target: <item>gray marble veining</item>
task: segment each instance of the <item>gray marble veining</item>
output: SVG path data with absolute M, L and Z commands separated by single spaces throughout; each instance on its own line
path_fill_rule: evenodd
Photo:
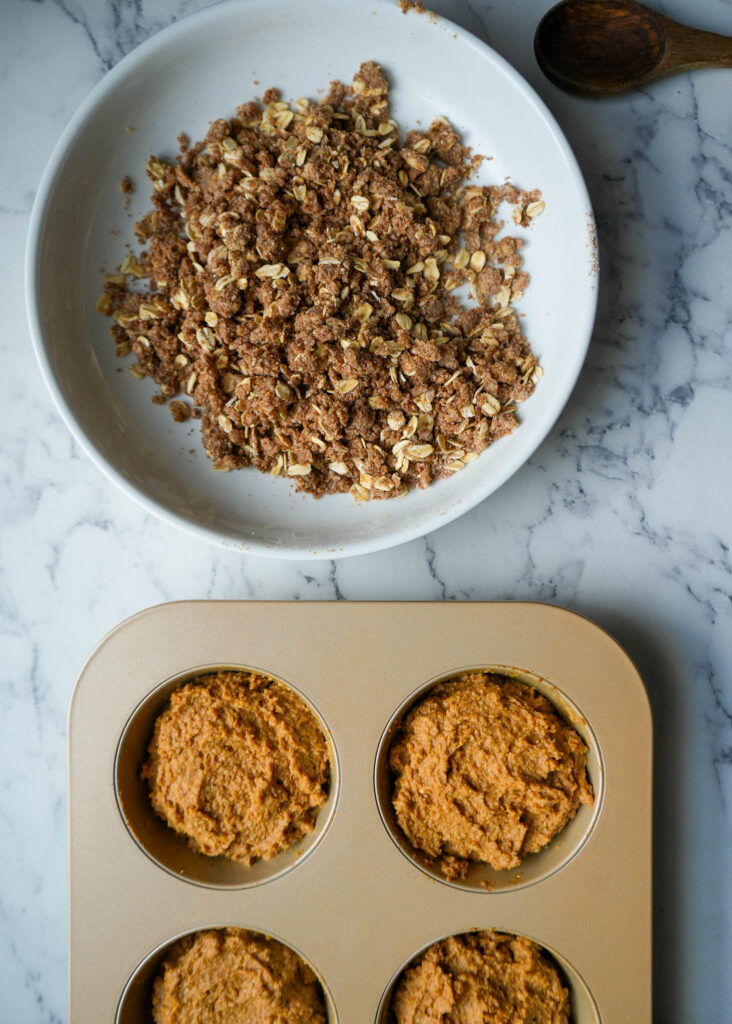
M 6 0 L 0 7 L 0 133 L 4 141 L 0 198 L 0 277 L 5 423 L 0 455 L 2 534 L 0 697 L 0 833 L 6 863 L 0 888 L 0 985 L 4 1019 L 42 1024 L 66 1021 L 65 716 L 74 678 L 90 648 L 120 619 L 152 603 L 179 598 L 414 599 L 437 600 L 516 599 L 556 602 L 597 620 L 624 644 L 646 679 L 655 718 L 655 1022 L 663 1024 L 732 1020 L 732 682 L 732 566 L 731 562 L 732 324 L 732 71 L 699 72 L 599 103 L 564 96 L 543 79 L 532 56 L 532 33 L 549 0 L 438 0 L 431 6 L 490 42 L 528 78 L 553 110 L 579 157 L 597 213 L 603 270 L 598 322 L 583 373 L 568 407 L 546 442 L 516 476 L 478 509 L 428 537 L 384 554 L 326 564 L 268 562 L 205 546 L 151 519 L 110 485 L 76 447 L 46 393 L 30 348 L 23 303 L 22 260 L 29 213 L 38 179 L 59 133 L 85 94 L 125 53 L 158 29 L 206 4 L 192 0 Z M 667 14 L 711 30 L 732 33 L 731 0 L 673 1 L 662 5 Z

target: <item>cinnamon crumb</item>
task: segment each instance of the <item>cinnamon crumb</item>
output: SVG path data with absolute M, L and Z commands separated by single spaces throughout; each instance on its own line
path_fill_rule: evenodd
M 446 118 L 438 118 L 425 130 L 411 129 L 401 142 L 389 108 L 388 83 L 380 66 L 367 61 L 349 86 L 334 81 L 322 101 L 285 103 L 275 88 L 264 93 L 265 108 L 251 101 L 237 108 L 235 117 L 213 121 L 205 139 L 192 145 L 180 135 L 181 152 L 173 164 L 152 156 L 146 168 L 153 184 L 153 209 L 135 225 L 139 243 L 148 247 L 137 263 L 150 288 L 142 294 L 110 274 L 99 310 L 115 317 L 112 333 L 120 352 L 134 351 L 136 376 L 152 378 L 160 387 L 160 402 L 180 394 L 196 404 L 189 416 L 201 419 L 204 450 L 217 470 L 255 466 L 314 495 L 348 491 L 358 500 L 395 497 L 460 470 L 517 425 L 516 408 L 532 392 L 541 372 L 512 307 L 527 285 L 518 237 L 500 236 L 499 204 L 512 204 L 516 223 L 526 225 L 542 206 L 538 191 L 524 192 L 510 184 L 479 186 L 468 181 L 482 160 L 465 147 Z M 454 292 L 467 284 L 473 301 L 467 307 Z

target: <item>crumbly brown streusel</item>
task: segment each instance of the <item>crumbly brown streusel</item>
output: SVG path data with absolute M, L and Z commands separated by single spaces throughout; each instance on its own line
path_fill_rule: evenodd
M 109 275 L 97 308 L 116 319 L 112 331 L 120 357 L 135 352 L 134 377 L 151 377 L 160 387 L 159 401 L 180 396 L 170 407 L 176 421 L 200 417 L 205 451 L 219 471 L 252 465 L 262 471 L 290 477 L 297 488 L 316 495 L 349 490 L 357 500 L 394 497 L 456 472 L 516 426 L 515 404 L 530 395 L 541 372 L 510 303 L 522 295 L 529 278 L 521 268 L 520 239 L 499 236 L 498 208 L 503 200 L 514 205 L 513 221 L 525 225 L 544 208 L 537 192 L 521 192 L 510 184 L 483 186 L 466 184 L 481 160 L 464 147 L 446 119 L 438 117 L 426 131 L 410 130 L 402 144 L 389 111 L 388 84 L 380 66 L 363 63 L 350 87 L 334 82 L 322 102 L 283 103 L 273 88 L 264 93 L 264 109 L 252 102 L 239 107 L 233 119 L 213 122 L 205 139 L 191 146 L 184 135 L 174 164 L 152 156 L 146 167 L 154 185 L 152 210 L 136 226 L 137 239 L 149 248 L 137 258 L 130 254 L 117 274 Z M 475 304 L 466 309 L 453 290 L 468 281 Z M 150 280 L 146 293 L 133 290 L 133 278 Z

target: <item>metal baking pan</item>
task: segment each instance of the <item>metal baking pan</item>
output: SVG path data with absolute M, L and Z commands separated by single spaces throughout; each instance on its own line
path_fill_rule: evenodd
M 603 630 L 577 615 L 548 605 L 513 603 L 364 603 L 186 602 L 152 607 L 121 624 L 101 642 L 82 670 L 72 698 L 69 727 L 70 951 L 70 1021 L 151 1024 L 152 983 L 172 941 L 202 927 L 237 926 L 274 936 L 299 952 L 322 980 L 331 1021 L 341 1024 L 388 1022 L 391 990 L 403 967 L 433 941 L 481 927 L 529 936 L 547 949 L 562 968 L 571 992 L 575 1024 L 651 1023 L 651 805 L 652 725 L 642 680 L 625 653 Z M 468 667 L 494 668 L 541 690 L 585 738 L 595 798 L 541 853 L 529 856 L 514 873 L 475 867 L 464 881 L 447 882 L 406 843 L 392 817 L 386 753 L 402 715 L 433 683 Z M 213 667 L 245 667 L 267 672 L 296 689 L 320 718 L 331 745 L 331 789 L 313 832 L 296 847 L 250 868 L 197 854 L 153 815 L 139 772 L 155 718 L 174 686 Z

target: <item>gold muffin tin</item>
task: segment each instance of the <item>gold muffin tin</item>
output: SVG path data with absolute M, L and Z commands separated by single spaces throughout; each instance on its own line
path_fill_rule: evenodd
M 284 941 L 308 961 L 324 983 L 330 1020 L 342 1024 L 388 1022 L 391 989 L 402 968 L 423 948 L 450 934 L 490 927 L 531 937 L 547 949 L 562 967 L 572 994 L 575 1024 L 651 1024 L 651 718 L 643 684 L 625 653 L 606 633 L 578 615 L 547 605 L 511 603 L 359 603 L 187 602 L 154 607 L 122 623 L 98 647 L 81 672 L 72 700 L 69 725 L 70 949 L 70 1023 L 151 1024 L 151 985 L 171 942 L 192 930 L 230 925 L 256 930 Z M 433 683 L 468 667 L 491 667 L 539 688 L 582 735 L 589 748 L 588 769 L 596 797 L 542 853 L 529 857 L 515 873 L 475 867 L 464 882 L 447 883 L 407 845 L 391 815 L 386 752 L 402 715 Z M 320 717 L 331 745 L 332 789 L 313 832 L 293 849 L 248 868 L 195 854 L 152 813 L 139 773 L 154 720 L 174 686 L 213 667 L 253 667 L 292 685 Z

